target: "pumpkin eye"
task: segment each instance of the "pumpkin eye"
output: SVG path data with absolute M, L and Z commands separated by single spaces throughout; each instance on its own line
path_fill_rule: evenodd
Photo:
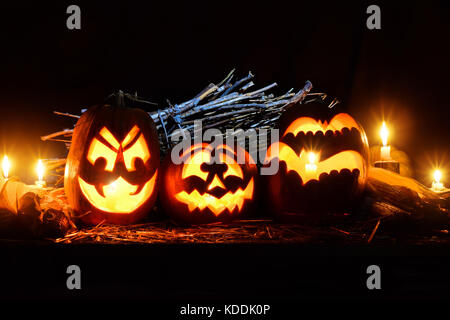
M 182 172 L 182 179 L 184 179 L 191 176 L 196 176 L 200 178 L 205 181 L 207 181 L 206 180 L 208 176 L 208 172 L 203 171 L 201 168 L 202 163 L 211 161 L 210 160 L 210 154 L 206 152 L 202 151 L 201 152 L 197 152 L 190 158 L 189 159 L 183 167 Z
M 99 133 L 111 146 L 117 150 L 119 149 L 120 145 L 111 132 L 105 127 L 103 127 L 100 131 Z
M 102 158 L 106 159 L 106 165 L 105 170 L 111 172 L 113 171 L 117 155 L 117 152 L 111 149 L 96 138 L 95 137 L 92 141 L 88 151 L 87 158 L 89 162 L 93 165 L 97 159 Z
M 242 170 L 238 164 L 230 164 L 225 172 L 224 172 L 223 176 L 224 180 L 227 176 L 236 176 L 242 179 L 243 179 L 243 174 Z
M 124 162 L 127 170 L 132 171 L 136 170 L 134 163 L 134 159 L 140 158 L 145 164 L 150 157 L 149 151 L 144 137 L 142 134 L 141 134 L 134 144 L 126 150 L 123 153 Z M 122 147 L 127 139 L 126 137 L 122 145 Z
M 340 113 L 333 117 L 333 118 L 330 123 L 330 127 L 334 130 L 341 130 L 344 128 L 358 128 L 359 126 L 355 120 L 348 114 L 342 113 Z
M 139 130 L 138 126 L 135 125 L 128 133 L 124 139 L 121 144 L 122 146 L 122 148 L 124 148 L 136 137 L 139 132 Z
M 204 172 L 201 168 L 201 164 L 186 164 L 183 168 L 182 174 L 182 178 L 184 179 L 191 176 L 196 176 L 200 178 L 205 181 L 206 181 L 208 174 L 208 172 Z
M 229 156 L 225 154 L 222 158 L 223 163 L 226 163 L 227 165 L 227 169 L 223 174 L 223 179 L 224 179 L 228 176 L 236 176 L 242 179 L 243 179 L 243 173 L 241 168 L 240 165 L 235 162 L 234 159 Z
M 299 132 L 303 132 L 305 133 L 309 131 L 313 132 L 314 133 L 318 131 L 324 131 L 323 126 L 327 127 L 327 123 L 322 124 L 321 122 L 309 117 L 300 117 L 290 124 L 283 135 L 285 137 L 288 133 L 292 133 L 295 137 Z

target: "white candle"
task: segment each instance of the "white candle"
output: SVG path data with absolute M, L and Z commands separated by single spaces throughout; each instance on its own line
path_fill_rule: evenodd
M 2 162 L 2 166 L 3 174 L 5 179 L 9 179 L 8 178 L 10 167 L 11 166 L 8 158 L 7 155 L 5 155 Z
M 382 146 L 381 149 L 381 159 L 384 160 L 389 160 L 390 158 L 390 146 Z
M 387 144 L 389 132 L 387 128 L 386 123 L 383 121 L 382 127 L 380 131 L 380 135 L 382 140 L 383 147 L 382 145 L 381 150 L 380 157 L 381 155 L 381 160 L 389 160 L 391 159 L 390 154 L 390 146 Z
M 45 170 L 44 166 L 41 159 L 39 159 L 38 162 L 36 169 L 38 177 L 38 181 L 35 181 L 35 184 L 39 187 L 41 188 L 45 186 L 45 182 L 43 179 L 44 174 Z
M 442 178 L 442 174 L 440 170 L 435 170 L 433 175 L 434 179 L 434 180 L 432 183 L 432 190 L 436 192 L 440 192 L 440 191 L 444 190 L 444 186 L 442 182 L 440 181 Z

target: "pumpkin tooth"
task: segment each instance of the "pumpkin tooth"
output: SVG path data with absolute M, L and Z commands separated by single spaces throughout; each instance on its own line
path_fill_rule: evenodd
M 201 194 L 196 190 L 194 190 L 190 193 L 183 191 L 175 195 L 175 198 L 179 201 L 187 205 L 190 212 L 194 211 L 197 207 L 201 211 L 207 207 L 215 216 L 219 216 L 226 208 L 231 213 L 237 206 L 240 212 L 244 204 L 245 200 L 252 199 L 253 195 L 254 185 L 253 177 L 251 179 L 244 190 L 240 188 L 233 193 L 229 192 L 220 198 L 219 198 L 207 193 Z
M 103 189 L 103 184 L 96 184 L 95 187 L 96 190 L 104 199 L 105 197 Z

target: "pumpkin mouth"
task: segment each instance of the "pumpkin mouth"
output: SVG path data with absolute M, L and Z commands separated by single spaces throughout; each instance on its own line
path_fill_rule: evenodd
M 80 177 L 78 177 L 80 188 L 83 194 L 86 198 L 93 206 L 102 211 L 111 213 L 128 214 L 133 212 L 146 202 L 153 193 L 157 176 L 157 172 L 156 170 L 152 177 L 142 187 L 128 183 L 127 181 L 120 176 L 110 184 L 101 186 L 103 195 L 98 192 L 96 186 L 88 183 Z
M 174 196 L 179 201 L 187 205 L 190 212 L 194 211 L 197 207 L 201 211 L 207 208 L 216 216 L 219 216 L 223 211 L 228 210 L 231 214 L 237 207 L 239 212 L 242 208 L 245 200 L 252 199 L 253 195 L 254 185 L 253 177 L 244 189 L 239 188 L 234 192 L 228 192 L 219 198 L 209 193 L 200 194 L 197 190 L 193 190 L 190 194 L 183 190 Z
M 339 131 L 333 131 L 327 130 L 324 134 L 321 130 L 314 133 L 310 131 L 306 132 L 300 132 L 295 135 L 291 132 L 284 136 L 283 141 L 293 149 L 296 154 L 300 154 L 303 149 L 317 149 L 322 150 L 321 158 L 325 159 L 346 150 L 352 150 L 357 151 L 362 149 L 365 142 L 361 137 L 361 133 L 358 129 L 353 127 L 354 128 L 343 128 Z
M 283 161 L 286 163 L 286 174 L 290 171 L 295 171 L 300 176 L 303 186 L 311 180 L 315 180 L 319 181 L 320 176 L 324 174 L 329 174 L 333 171 L 341 172 L 341 171 L 346 169 L 351 172 L 356 169 L 359 170 L 359 175 L 361 178 L 364 168 L 364 160 L 360 153 L 353 150 L 342 151 L 328 158 L 318 162 L 316 170 L 310 171 L 306 169 L 308 162 L 308 153 L 303 148 L 299 155 L 290 147 L 282 142 L 278 142 L 270 147 L 267 152 L 268 157 L 266 158 L 265 163 L 269 163 L 273 158 L 278 158 L 280 162 Z M 278 153 L 275 151 L 278 147 Z

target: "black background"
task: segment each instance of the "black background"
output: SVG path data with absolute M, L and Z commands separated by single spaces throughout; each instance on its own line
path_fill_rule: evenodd
M 312 81 L 315 90 L 325 92 L 338 99 L 364 126 L 372 146 L 379 143 L 378 132 L 382 119 L 386 119 L 392 132 L 391 143 L 409 154 L 413 161 L 416 176 L 422 183 L 431 184 L 431 169 L 438 165 L 444 169 L 448 166 L 449 106 L 449 11 L 444 1 L 398 1 L 376 2 L 382 9 L 382 30 L 366 29 L 366 7 L 374 2 L 356 1 L 306 1 L 261 3 L 257 2 L 195 2 L 78 1 L 82 14 L 82 30 L 67 30 L 66 25 L 66 9 L 72 2 L 63 1 L 43 2 L 2 2 L 0 8 L 1 62 L 0 93 L 0 145 L 15 163 L 12 172 L 28 182 L 35 180 L 34 166 L 37 157 L 52 158 L 66 155 L 64 145 L 52 142 L 40 142 L 40 136 L 74 125 L 72 121 L 52 114 L 53 109 L 79 114 L 81 108 L 101 102 L 113 91 L 119 89 L 135 92 L 165 107 L 167 98 L 174 104 L 190 99 L 211 82 L 217 83 L 234 67 L 242 77 L 250 70 L 256 75 L 256 84 L 261 87 L 272 82 L 280 84 L 276 92 L 283 93 L 292 87 L 299 90 L 307 79 Z
M 0 299 L 56 299 L 60 300 L 109 299 L 120 299 L 120 304 L 103 303 L 97 304 L 93 311 L 106 312 L 126 305 L 133 299 L 146 300 L 145 313 L 152 317 L 156 311 L 165 313 L 163 319 L 174 319 L 182 306 L 191 305 L 213 306 L 227 303 L 238 304 L 270 304 L 273 308 L 271 313 L 279 315 L 285 311 L 300 316 L 309 308 L 314 307 L 317 314 L 333 312 L 332 304 L 318 305 L 314 302 L 326 301 L 333 302 L 347 310 L 344 314 L 355 315 L 355 306 L 347 303 L 340 304 L 346 300 L 372 303 L 369 309 L 384 310 L 388 305 L 379 301 L 395 301 L 396 307 L 402 306 L 399 302 L 406 300 L 442 301 L 450 299 L 448 288 L 450 282 L 448 245 L 431 244 L 419 246 L 398 243 L 392 246 L 366 245 L 341 245 L 330 243 L 326 245 L 300 244 L 164 244 L 140 245 L 103 245 L 73 244 L 52 246 L 37 242 L 22 243 L 2 241 L 0 245 L 0 250 L 3 259 L 0 265 Z M 67 275 L 66 270 L 69 265 L 78 265 L 81 270 L 81 290 L 68 290 L 66 286 Z M 371 265 L 378 265 L 381 270 L 381 290 L 367 290 L 366 281 L 369 276 L 366 268 Z M 411 311 L 414 305 L 409 303 L 402 312 Z M 72 308 L 77 308 L 81 305 L 76 303 Z M 49 304 L 49 310 L 57 305 Z
M 112 91 L 120 89 L 138 93 L 164 106 L 166 97 L 174 104 L 190 99 L 210 82 L 219 82 L 233 67 L 243 76 L 250 70 L 256 75 L 256 82 L 259 87 L 275 81 L 279 84 L 278 94 L 292 87 L 300 89 L 306 80 L 311 80 L 315 89 L 336 97 L 365 126 L 371 145 L 379 144 L 378 131 L 382 118 L 386 119 L 392 128 L 392 144 L 407 152 L 413 160 L 416 178 L 427 184 L 431 184 L 430 169 L 439 162 L 444 169 L 448 166 L 449 106 L 449 12 L 445 1 L 373 2 L 381 6 L 382 30 L 366 30 L 367 2 L 336 1 L 254 2 L 163 3 L 123 1 L 31 2 L 15 1 L 0 4 L 0 145 L 14 162 L 13 172 L 29 183 L 34 180 L 34 163 L 38 157 L 57 157 L 66 155 L 64 145 L 40 142 L 39 136 L 73 125 L 72 121 L 53 115 L 52 110 L 78 113 L 81 108 L 100 102 Z M 174 298 L 181 303 L 210 298 L 244 299 L 250 296 L 262 303 L 266 299 L 344 298 L 377 298 L 381 297 L 448 298 L 448 248 L 349 248 L 298 246 L 158 246 L 138 247 L 42 246 L 37 243 L 20 244 L 2 243 L 2 297 L 121 297 Z M 381 293 L 369 293 L 365 287 L 365 268 L 371 263 L 380 264 L 385 272 L 386 285 Z M 66 265 L 80 264 L 86 276 L 81 294 L 65 291 Z M 74 2 L 82 8 L 82 29 L 78 31 L 66 29 L 66 7 Z

